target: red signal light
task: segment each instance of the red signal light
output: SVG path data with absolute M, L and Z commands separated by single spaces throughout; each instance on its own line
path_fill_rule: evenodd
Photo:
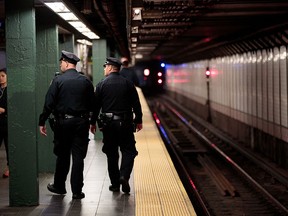
M 206 78 L 209 78 L 211 73 L 209 69 L 209 67 L 207 67 L 206 70 L 205 75 L 206 73 Z

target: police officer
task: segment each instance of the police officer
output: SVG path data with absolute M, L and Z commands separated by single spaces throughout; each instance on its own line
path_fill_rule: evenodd
M 72 53 L 65 51 L 61 51 L 60 66 L 62 74 L 54 78 L 50 86 L 46 95 L 43 111 L 39 118 L 39 128 L 42 135 L 47 136 L 45 122 L 52 112 L 56 119 L 54 131 L 54 153 L 57 157 L 54 178 L 54 182 L 47 185 L 48 191 L 58 194 L 65 194 L 66 192 L 65 183 L 70 166 L 70 157 L 72 152 L 72 162 L 73 160 L 71 175 L 71 187 L 73 195 L 72 199 L 82 199 L 86 195 L 82 192 L 83 182 L 84 157 L 86 157 L 89 139 L 89 112 L 91 112 L 93 107 L 94 91 L 93 85 L 87 77 L 79 73 L 76 69 L 76 64 L 80 59 Z
M 139 86 L 139 80 L 134 69 L 133 68 L 128 66 L 129 64 L 128 58 L 124 57 L 121 58 L 122 68 L 119 73 L 127 79 L 131 81 L 135 86 Z
M 133 83 L 120 75 L 119 72 L 121 66 L 121 62 L 117 59 L 112 57 L 108 57 L 104 65 L 104 75 L 107 77 L 97 84 L 95 92 L 95 101 L 96 99 L 95 107 L 91 121 L 90 131 L 95 134 L 96 128 L 95 121 L 101 109 L 101 119 L 104 126 L 100 129 L 103 134 L 103 146 L 102 151 L 107 155 L 108 171 L 111 183 L 109 190 L 115 192 L 120 191 L 120 185 L 122 185 L 122 190 L 125 194 L 130 192 L 129 180 L 134 164 L 134 159 L 138 153 L 135 144 L 136 144 L 133 131 L 134 131 L 134 124 L 137 131 L 142 130 L 142 110 L 137 91 Z M 119 155 L 118 151 L 119 147 L 122 155 L 120 170 L 118 165 L 119 159 Z M 133 120 L 133 111 L 136 117 Z

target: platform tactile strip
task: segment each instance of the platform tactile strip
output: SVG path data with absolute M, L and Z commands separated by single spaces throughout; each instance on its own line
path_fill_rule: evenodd
M 135 135 L 137 142 L 137 149 L 139 153 L 135 160 L 134 173 L 135 201 L 135 205 L 136 216 L 147 216 L 174 215 L 181 216 L 196 215 L 192 204 L 186 192 L 161 138 L 152 117 L 151 113 L 145 100 L 141 100 L 143 115 L 143 125 L 144 129 Z M 143 97 L 142 92 L 138 91 L 140 97 Z

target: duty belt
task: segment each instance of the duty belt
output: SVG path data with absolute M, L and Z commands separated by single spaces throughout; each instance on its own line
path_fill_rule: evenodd
M 88 114 L 73 115 L 67 114 L 62 114 L 57 116 L 60 118 L 69 119 L 70 119 L 78 117 L 79 118 L 84 118 L 88 117 Z
M 113 120 L 124 120 L 124 116 L 113 115 Z
M 112 113 L 101 113 L 108 118 L 109 118 L 113 120 L 125 120 L 126 119 L 126 115 L 125 114 L 121 115 L 117 115 Z
M 77 117 L 76 116 L 65 114 L 63 117 L 66 119 L 69 119 Z

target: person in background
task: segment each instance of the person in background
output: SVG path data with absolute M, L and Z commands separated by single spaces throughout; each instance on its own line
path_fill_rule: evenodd
M 3 178 L 5 178 L 9 177 L 9 164 L 8 145 L 8 133 L 7 108 L 7 73 L 5 68 L 1 69 L 0 70 L 0 147 L 1 147 L 3 140 L 4 142 L 6 152 L 7 166 L 3 174 Z
M 83 181 L 84 159 L 87 153 L 89 138 L 89 113 L 92 111 L 94 98 L 94 87 L 90 80 L 85 76 L 79 73 L 76 69 L 76 64 L 80 59 L 72 53 L 66 51 L 62 51 L 60 62 L 61 75 L 54 78 L 50 86 L 46 95 L 43 111 L 39 118 L 39 130 L 42 135 L 47 136 L 45 122 L 51 113 L 55 116 L 55 121 L 53 126 L 54 134 L 54 153 L 57 157 L 56 162 L 56 167 L 54 177 L 54 183 L 50 183 L 47 187 L 49 191 L 58 194 L 66 194 L 65 182 L 70 168 L 70 158 L 72 153 L 72 168 L 70 182 L 73 195 L 72 199 L 81 199 L 85 197 L 85 195 L 82 191 Z
M 130 81 L 136 86 L 139 86 L 139 80 L 135 71 L 132 67 L 127 67 L 129 66 L 129 62 L 128 58 L 124 57 L 122 59 L 121 57 L 122 68 L 119 73 L 124 77 Z
M 122 185 L 122 190 L 125 194 L 130 192 L 129 180 L 134 164 L 134 158 L 137 156 L 136 143 L 133 131 L 140 131 L 142 128 L 142 110 L 138 94 L 136 89 L 132 82 L 123 77 L 119 73 L 121 62 L 117 59 L 109 56 L 104 66 L 104 72 L 105 78 L 96 85 L 95 96 L 95 108 L 91 120 L 90 131 L 94 134 L 96 130 L 96 121 L 101 109 L 101 113 L 98 120 L 98 126 L 103 134 L 103 146 L 102 151 L 107 155 L 108 171 L 111 183 L 108 190 L 115 192 L 120 191 L 120 185 Z M 119 146 L 122 155 L 120 169 L 119 168 Z M 135 114 L 135 118 L 133 120 L 133 113 Z

